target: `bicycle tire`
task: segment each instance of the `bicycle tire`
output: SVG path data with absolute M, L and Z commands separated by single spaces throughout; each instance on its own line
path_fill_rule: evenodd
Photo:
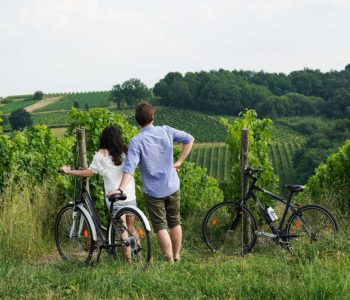
M 301 207 L 294 213 L 290 217 L 287 223 L 286 230 L 287 240 L 290 242 L 296 239 L 301 239 L 306 237 L 313 241 L 324 239 L 334 238 L 334 233 L 338 232 L 338 225 L 335 218 L 333 216 L 327 209 L 321 206 L 317 205 L 307 205 Z M 296 235 L 293 237 L 287 237 L 291 235 Z
M 65 206 L 58 212 L 55 223 L 55 242 L 59 253 L 63 260 L 89 263 L 91 259 L 94 249 L 94 243 L 91 226 L 83 211 L 79 207 L 75 207 L 72 203 Z M 73 224 L 73 208 L 76 213 L 75 220 Z
M 126 241 L 129 243 L 131 258 L 132 261 L 141 262 L 149 262 L 152 257 L 152 251 L 150 233 L 147 229 L 146 225 L 143 219 L 139 213 L 134 209 L 130 207 L 123 207 L 117 212 L 112 221 L 110 225 L 110 244 L 118 244 L 122 243 Z M 124 220 L 125 216 L 134 217 L 134 222 L 129 225 L 133 227 L 126 226 L 125 222 L 122 223 L 117 220 Z M 126 253 L 122 253 L 121 248 L 117 247 L 113 250 L 113 254 L 117 259 L 118 255 L 119 257 L 126 256 Z M 128 237 L 121 237 L 122 232 Z M 118 229 L 115 227 L 118 226 Z
M 202 229 L 203 238 L 208 247 L 215 252 L 230 255 L 247 254 L 254 246 L 257 239 L 256 232 L 258 227 L 257 222 L 251 211 L 246 207 L 237 202 L 226 201 L 217 204 L 210 208 L 204 218 Z M 246 240 L 243 239 L 244 236 L 243 231 L 244 217 L 248 222 L 249 226 L 246 232 Z

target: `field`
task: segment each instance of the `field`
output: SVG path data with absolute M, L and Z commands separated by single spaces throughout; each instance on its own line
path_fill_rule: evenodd
M 170 265 L 164 261 L 156 242 L 156 235 L 152 233 L 154 259 L 150 265 L 126 264 L 123 259 L 115 261 L 104 255 L 98 265 L 95 260 L 92 266 L 63 262 L 57 253 L 52 237 L 52 230 L 55 214 L 58 191 L 53 188 L 51 183 L 44 188 L 34 189 L 35 197 L 29 192 L 34 188 L 27 184 L 17 192 L 11 191 L 5 195 L 0 194 L 0 299 L 20 298 L 25 299 L 224 299 L 349 299 L 350 291 L 349 277 L 350 271 L 350 242 L 344 229 L 330 242 L 301 242 L 295 245 L 291 251 L 276 245 L 273 241 L 261 238 L 251 253 L 245 256 L 226 256 L 212 253 L 202 241 L 201 225 L 205 211 L 197 211 L 182 220 L 184 233 L 182 259 L 178 264 Z M 157 125 L 166 124 L 190 132 L 196 139 L 196 144 L 188 159 L 197 165 L 206 168 L 209 174 L 222 182 L 228 179 L 230 168 L 230 153 L 224 143 L 226 131 L 219 121 L 220 117 L 207 115 L 187 110 L 164 107 L 156 107 Z M 305 137 L 285 126 L 274 126 L 269 151 L 270 158 L 280 178 L 280 184 L 292 183 L 295 176 L 292 163 L 293 154 L 305 144 Z M 60 100 L 47 106 L 32 114 L 35 124 L 45 124 L 55 127 L 67 124 L 66 115 L 75 100 L 84 110 L 87 103 L 90 108 L 100 104 L 109 105 L 104 94 L 97 102 L 97 96 L 88 99 L 80 94 L 59 95 Z M 335 212 L 342 229 L 347 227 L 348 222 L 340 211 L 338 203 L 327 198 L 326 206 Z M 30 101 L 27 96 L 22 96 L 7 105 L 7 113 L 16 106 L 28 107 Z M 129 121 L 134 124 L 133 109 L 117 110 L 126 115 Z M 65 128 L 54 128 L 55 135 L 64 135 Z M 306 196 L 303 201 L 311 201 Z
M 218 179 L 219 183 L 227 180 L 229 176 L 230 166 L 230 154 L 224 143 L 226 136 L 226 129 L 220 122 L 221 117 L 209 115 L 189 110 L 167 107 L 155 107 L 155 125 L 161 125 L 165 124 L 190 133 L 195 137 L 196 145 L 190 155 L 189 160 L 197 165 L 207 169 L 208 174 Z M 53 97 L 58 98 L 58 100 L 33 112 L 32 117 L 34 124 L 45 124 L 49 126 L 54 127 L 55 135 L 64 134 L 65 128 L 68 124 L 66 117 L 74 103 L 82 109 L 97 107 L 109 107 L 110 110 L 126 115 L 129 122 L 136 125 L 134 117 L 134 109 L 117 109 L 109 100 L 109 91 L 103 92 L 90 92 L 46 95 L 46 97 Z M 292 163 L 292 158 L 295 151 L 301 147 L 305 141 L 305 137 L 284 125 L 274 125 L 272 135 L 272 142 L 270 145 L 269 154 L 274 167 L 280 177 L 281 184 L 294 182 L 295 175 Z M 13 102 L 0 107 L 7 114 L 11 111 L 20 107 L 26 107 L 36 102 L 26 95 L 9 97 Z M 4 129 L 10 129 L 9 124 L 5 124 Z M 56 128 L 62 124 L 62 129 Z
M 16 101 L 14 100 L 11 102 L 7 104 L 4 104 L 0 106 L 0 111 L 1 111 L 5 114 L 9 113 L 17 109 L 26 107 L 27 106 L 31 105 L 37 102 L 37 100 L 34 100 L 30 98 L 28 99 L 24 99 L 20 101 Z
M 91 108 L 96 107 L 107 107 L 111 105 L 109 98 L 111 92 L 104 91 L 102 92 L 95 92 L 75 93 L 64 95 L 56 102 L 39 109 L 35 112 L 49 111 L 64 110 L 70 110 L 75 103 L 79 108 L 84 109 L 87 107 Z
M 206 168 L 209 175 L 217 179 L 219 183 L 229 180 L 230 164 L 231 159 L 228 147 L 223 143 L 215 143 L 213 144 L 199 144 L 194 147 L 191 152 L 188 159 L 192 162 L 201 167 Z M 295 178 L 295 174 L 292 163 L 293 154 L 302 146 L 302 144 L 292 140 L 291 141 L 279 142 L 272 142 L 269 146 L 269 156 L 274 168 L 279 176 L 281 186 L 288 183 L 293 185 Z
M 183 130 L 192 134 L 195 138 L 197 142 L 211 142 L 222 141 L 225 139 L 226 133 L 224 126 L 220 124 L 219 120 L 212 116 L 188 110 L 166 107 L 155 107 L 155 125 L 163 125 L 165 124 L 178 129 Z M 126 113 L 130 122 L 136 125 L 134 117 L 133 118 L 134 110 L 122 112 L 120 113 Z

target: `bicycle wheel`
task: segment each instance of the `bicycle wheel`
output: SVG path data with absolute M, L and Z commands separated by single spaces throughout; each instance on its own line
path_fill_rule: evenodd
M 202 230 L 204 241 L 211 250 L 228 255 L 244 254 L 250 251 L 251 248 L 255 245 L 257 237 L 255 233 L 258 227 L 256 220 L 249 209 L 235 202 L 222 202 L 212 207 L 207 213 L 202 226 Z
M 338 231 L 338 227 L 337 223 L 335 219 L 332 215 L 327 209 L 317 205 L 307 205 L 300 208 L 294 213 L 291 216 L 287 224 L 286 228 L 286 232 L 287 236 L 293 236 L 288 238 L 289 242 L 306 238 L 312 241 L 316 241 L 333 239 L 334 233 Z
M 94 248 L 94 244 L 91 227 L 84 213 L 77 207 L 74 209 L 74 204 L 70 204 L 63 207 L 58 213 L 55 224 L 55 242 L 60 255 L 64 260 L 73 261 L 84 262 L 88 263 L 91 259 Z
M 142 217 L 136 210 L 130 207 L 125 207 L 120 209 L 114 217 L 111 226 L 110 243 L 118 245 L 113 253 L 118 257 L 123 257 L 132 261 L 143 262 L 149 262 L 152 256 L 150 234 Z

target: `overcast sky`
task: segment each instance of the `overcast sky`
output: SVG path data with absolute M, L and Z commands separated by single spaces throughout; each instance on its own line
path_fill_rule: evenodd
M 238 69 L 286 73 L 306 67 L 323 71 L 342 70 L 350 61 L 350 0 L 246 0 L 216 1 L 178 0 L 174 1 L 160 0 L 56 0 L 0 0 L 0 96 L 31 93 L 37 90 L 48 92 L 110 90 L 113 85 L 132 78 L 139 78 L 150 87 L 171 71 L 186 72 L 224 68 L 229 70 Z

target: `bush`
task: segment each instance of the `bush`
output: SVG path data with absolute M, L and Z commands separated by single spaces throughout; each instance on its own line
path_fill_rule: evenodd
M 14 184 L 26 179 L 33 184 L 42 182 L 47 177 L 51 177 L 58 181 L 61 187 L 67 189 L 71 186 L 67 177 L 58 176 L 57 169 L 65 163 L 70 163 L 74 160 L 71 151 L 74 141 L 72 137 L 65 137 L 55 138 L 51 130 L 44 125 L 36 125 L 21 131 L 17 131 L 10 134 L 4 134 L 0 135 L 0 166 L 0 192 L 4 189 L 9 178 L 14 177 Z
M 42 91 L 36 91 L 33 96 L 33 99 L 36 100 L 41 100 L 43 98 L 44 94 Z
M 350 140 L 347 140 L 344 145 L 340 148 L 338 152 L 329 156 L 326 162 L 321 164 L 315 171 L 315 175 L 310 178 L 307 184 L 308 189 L 314 199 L 318 201 L 326 195 L 332 195 L 337 199 L 339 207 L 345 208 L 343 212 L 349 213 L 350 199 L 350 183 L 349 179 L 350 161 Z
M 232 163 L 230 182 L 226 185 L 225 198 L 230 199 L 241 199 L 241 172 L 240 161 L 241 131 L 244 128 L 249 128 L 249 155 L 248 159 L 250 167 L 262 169 L 264 172 L 259 177 L 261 186 L 271 191 L 277 191 L 279 179 L 274 173 L 274 170 L 268 154 L 268 147 L 271 140 L 272 128 L 272 121 L 269 119 L 257 119 L 257 113 L 253 110 L 248 110 L 245 112 L 240 114 L 239 118 L 227 120 L 228 119 L 222 119 L 222 123 L 227 127 L 228 134 L 226 142 L 230 150 Z
M 12 111 L 9 118 L 12 130 L 18 130 L 22 129 L 26 127 L 32 126 L 33 122 L 31 118 L 31 116 L 24 108 L 20 108 L 16 110 Z
M 181 193 L 181 211 L 183 216 L 195 215 L 199 213 L 204 215 L 207 210 L 212 206 L 217 203 L 223 201 L 223 192 L 218 186 L 217 180 L 215 178 L 208 176 L 205 169 L 198 167 L 196 167 L 194 163 L 184 162 L 180 169 L 179 176 L 181 185 L 180 189 Z

